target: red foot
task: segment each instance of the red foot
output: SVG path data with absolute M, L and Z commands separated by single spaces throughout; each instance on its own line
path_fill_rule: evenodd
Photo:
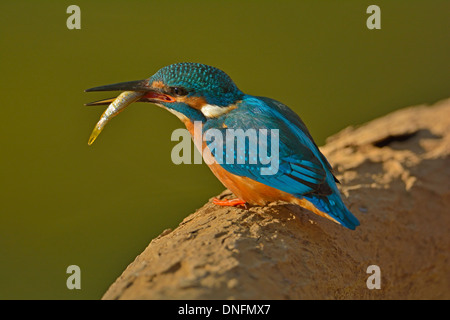
M 238 206 L 244 206 L 246 209 L 246 201 L 239 199 L 230 199 L 220 200 L 216 198 L 214 198 L 212 202 L 217 205 L 224 206 L 233 206 L 231 207 Z

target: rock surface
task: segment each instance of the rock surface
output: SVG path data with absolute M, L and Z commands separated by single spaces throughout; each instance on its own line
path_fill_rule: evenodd
M 337 176 L 341 182 L 340 189 L 349 208 L 362 223 L 354 232 L 293 205 L 278 203 L 265 207 L 254 207 L 247 209 L 217 207 L 210 202 L 183 220 L 175 230 L 167 230 L 153 240 L 106 292 L 103 299 L 450 299 L 450 98 L 430 106 L 418 106 L 400 110 L 356 128 L 350 127 L 330 138 L 322 150 L 334 167 Z M 366 271 L 370 265 L 379 265 L 381 276 L 381 289 L 368 289 L 366 282 L 372 274 Z M 226 190 L 221 197 L 232 196 Z

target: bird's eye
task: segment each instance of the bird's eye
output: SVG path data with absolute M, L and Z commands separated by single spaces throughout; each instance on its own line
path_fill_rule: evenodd
M 187 90 L 181 87 L 171 87 L 170 89 L 170 93 L 173 95 L 179 96 L 183 96 L 188 94 Z

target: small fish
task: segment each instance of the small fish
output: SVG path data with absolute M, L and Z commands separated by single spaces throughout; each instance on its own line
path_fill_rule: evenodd
M 132 103 L 138 100 L 145 95 L 145 92 L 131 91 L 123 91 L 118 97 L 113 100 L 112 99 L 102 100 L 96 103 L 91 104 L 93 105 L 98 104 L 102 104 L 101 102 L 109 101 L 113 101 L 112 102 L 104 112 L 94 128 L 89 138 L 88 145 L 90 145 L 94 142 L 105 126 L 110 120 L 112 118 L 122 111 L 126 107 Z

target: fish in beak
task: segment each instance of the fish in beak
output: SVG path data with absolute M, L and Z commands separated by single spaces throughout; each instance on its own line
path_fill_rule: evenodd
M 112 118 L 124 110 L 125 107 L 138 100 L 146 94 L 144 92 L 132 91 L 124 91 L 116 98 L 115 98 L 102 115 L 100 119 L 97 123 L 92 132 L 88 141 L 88 145 L 90 145 L 94 142 L 105 126 L 110 120 Z
M 85 104 L 88 106 L 104 105 L 109 104 L 109 105 L 98 121 L 93 130 L 88 141 L 88 145 L 92 145 L 105 126 L 111 119 L 122 111 L 128 106 L 134 102 L 153 102 L 157 103 L 163 101 L 169 102 L 173 101 L 173 98 L 154 89 L 148 86 L 148 80 L 139 80 L 137 81 L 131 81 L 96 87 L 85 90 L 85 92 L 100 91 L 123 91 L 118 97 L 114 98 L 105 99 Z

